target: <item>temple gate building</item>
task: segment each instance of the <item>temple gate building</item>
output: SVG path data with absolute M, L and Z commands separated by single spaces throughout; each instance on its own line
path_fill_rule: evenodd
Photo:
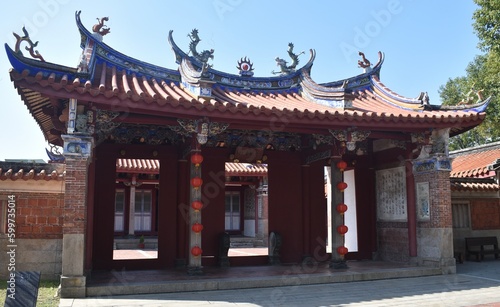
M 39 125 L 48 143 L 62 148 L 62 153 L 53 155 L 53 160 L 65 164 L 64 194 L 61 198 L 62 258 L 61 295 L 65 298 L 86 296 L 86 278 L 94 271 L 100 270 L 185 268 L 187 274 L 203 274 L 204 267 L 329 262 L 332 270 L 348 268 L 347 260 L 375 259 L 441 268 L 442 273 L 454 273 L 452 212 L 449 176 L 451 168 L 447 145 L 448 139 L 475 127 L 483 121 L 489 98 L 450 107 L 430 104 L 426 92 L 412 98 L 400 96 L 381 82 L 380 73 L 384 59 L 383 52 L 373 64 L 360 52 L 360 74 L 346 79 L 318 84 L 310 76 L 316 53 L 310 49 L 308 61 L 300 67 L 291 43 L 286 51 L 291 60 L 276 59 L 280 71 L 269 77 L 253 77 L 253 64 L 246 56 L 237 61 L 239 71 L 232 73 L 219 71 L 209 63 L 216 54 L 214 50 L 198 51 L 199 35 L 197 29 L 190 32 L 191 44 L 185 48 L 176 45 L 172 30 L 167 37 L 179 67 L 170 69 L 146 63 L 114 50 L 102 41 L 109 31 L 102 20 L 90 31 L 83 25 L 78 11 L 75 16 L 81 39 L 82 55 L 77 67 L 68 67 L 48 62 L 37 52 L 27 33 L 19 39 L 13 49 L 6 44 L 6 51 L 11 64 L 10 77 L 21 98 Z M 265 255 L 232 257 L 228 253 L 234 238 L 251 238 L 251 245 L 267 249 Z M 117 258 L 117 253 L 132 241 L 145 246 L 139 249 L 144 257 Z M 21 53 L 20 44 L 28 44 L 32 59 Z

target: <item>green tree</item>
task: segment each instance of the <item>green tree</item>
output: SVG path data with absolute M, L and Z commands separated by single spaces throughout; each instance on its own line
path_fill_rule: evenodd
M 443 105 L 454 105 L 458 104 L 466 99 L 468 94 L 474 94 L 473 98 L 476 99 L 474 92 L 481 91 L 484 97 L 493 96 L 487 110 L 487 115 L 485 120 L 481 125 L 458 136 L 451 138 L 450 143 L 450 149 L 452 150 L 475 146 L 486 143 L 500 140 L 500 104 L 498 99 L 500 88 L 500 1 L 478 0 L 474 0 L 478 7 L 473 16 L 474 21 L 473 25 L 475 32 L 480 40 L 479 47 L 485 54 L 476 56 L 474 60 L 468 64 L 465 76 L 449 79 L 446 84 L 440 87 L 439 92 Z

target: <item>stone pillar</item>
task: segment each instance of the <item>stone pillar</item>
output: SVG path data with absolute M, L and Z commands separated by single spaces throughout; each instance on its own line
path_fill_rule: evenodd
M 129 236 L 134 236 L 135 234 L 135 204 L 136 184 L 136 176 L 134 173 L 133 175 L 130 186 L 129 210 L 129 227 L 128 232 Z
M 269 233 L 268 222 L 268 183 L 266 178 L 262 179 L 256 192 L 257 194 L 257 199 L 255 217 L 258 223 L 256 231 L 256 237 L 260 239 L 261 237 L 263 240 L 263 245 L 268 246 Z
M 93 142 L 93 138 L 86 136 L 62 135 L 64 142 L 64 152 L 66 167 L 63 219 L 62 271 L 61 280 L 61 298 L 67 298 L 86 297 L 86 278 L 84 274 L 85 264 L 86 231 L 87 223 L 87 184 L 88 170 Z
M 418 224 L 417 231 L 417 245 L 418 261 L 423 265 L 440 267 L 444 274 L 456 273 L 455 260 L 453 256 L 453 238 L 452 219 L 451 196 L 449 176 L 451 169 L 451 160 L 446 156 L 434 156 L 423 159 L 418 159 L 413 161 L 413 167 L 416 189 L 416 215 Z
M 191 206 L 189 210 L 189 244 L 188 267 L 188 275 L 199 275 L 203 274 L 202 265 L 202 239 L 201 232 L 195 232 L 192 228 L 195 223 L 202 224 L 202 210 L 196 210 Z M 201 161 L 199 164 L 191 163 L 190 178 L 190 199 L 191 203 L 195 202 L 202 202 L 201 186 L 202 182 L 198 183 L 196 182 L 200 180 L 202 176 L 201 165 Z M 193 149 L 191 152 L 191 156 L 201 153 L 199 149 Z
M 328 205 L 332 207 L 331 212 L 331 236 L 332 248 L 331 246 L 332 254 L 330 263 L 330 267 L 336 269 L 340 269 L 347 268 L 347 265 L 343 255 L 341 255 L 337 252 L 337 248 L 345 245 L 344 237 L 340 235 L 337 231 L 337 227 L 344 224 L 344 216 L 338 213 L 334 208 L 339 204 L 344 202 L 344 196 L 342 192 L 338 190 L 336 186 L 339 182 L 343 182 L 343 173 L 338 169 L 336 165 L 339 160 L 332 159 L 330 170 L 331 172 L 331 184 L 332 202 Z

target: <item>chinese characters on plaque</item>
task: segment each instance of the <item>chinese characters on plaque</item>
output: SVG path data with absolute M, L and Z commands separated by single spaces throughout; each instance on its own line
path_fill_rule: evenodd
M 379 170 L 376 173 L 377 214 L 378 220 L 387 221 L 407 221 L 407 202 L 406 179 L 405 167 L 401 165 L 401 167 Z

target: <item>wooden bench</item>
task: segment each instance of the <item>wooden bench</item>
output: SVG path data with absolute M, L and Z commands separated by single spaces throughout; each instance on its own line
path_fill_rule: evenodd
M 485 254 L 494 254 L 496 259 L 498 259 L 500 254 L 500 250 L 498 247 L 498 241 L 496 236 L 492 236 L 490 237 L 473 237 L 465 238 L 466 252 L 466 258 L 472 255 L 475 255 L 478 262 L 484 259 Z

